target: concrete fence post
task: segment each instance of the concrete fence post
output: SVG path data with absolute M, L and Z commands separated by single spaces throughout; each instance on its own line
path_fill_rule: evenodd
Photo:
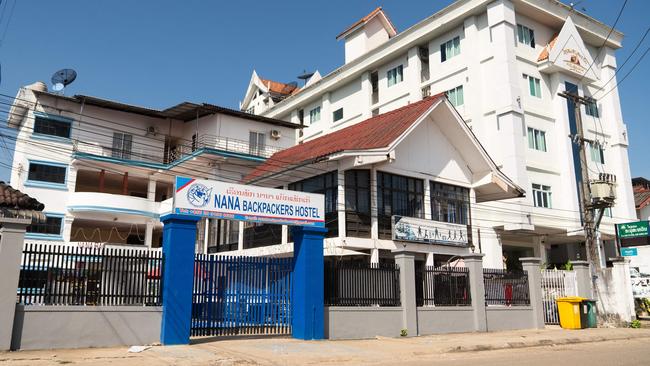
M 615 292 L 615 300 L 617 311 L 620 315 L 623 321 L 628 322 L 632 321 L 636 316 L 630 272 L 629 259 L 624 257 L 617 257 L 615 258 L 609 258 L 613 265 L 612 276 Z
M 533 308 L 534 320 L 534 326 L 539 329 L 543 329 L 545 325 L 541 284 L 541 259 L 533 257 L 527 257 L 523 258 L 520 258 L 524 271 L 526 271 L 528 276 L 529 290 L 530 304 Z
M 407 330 L 409 336 L 414 336 L 418 335 L 417 318 L 416 290 L 415 285 L 415 257 L 414 253 L 403 251 L 395 251 L 395 261 L 399 268 L 400 274 L 400 297 L 402 310 L 402 327 Z
M 481 332 L 485 332 L 487 328 L 486 308 L 483 272 L 483 260 L 484 254 L 480 253 L 464 255 L 463 258 L 465 265 L 469 270 L 469 275 L 471 302 L 473 310 L 474 324 L 475 330 Z
M 0 218 L 0 351 L 5 351 L 10 350 L 16 305 L 16 300 L 20 271 L 21 259 L 24 243 L 24 236 L 26 228 L 31 222 L 31 219 L 22 219 Z
M 592 283 L 590 270 L 588 261 L 572 261 L 571 263 L 574 270 L 576 274 L 576 286 L 577 296 L 586 298 L 591 299 L 593 298 Z

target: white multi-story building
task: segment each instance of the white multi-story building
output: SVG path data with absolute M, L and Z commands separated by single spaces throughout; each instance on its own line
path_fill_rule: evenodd
M 295 144 L 295 126 L 291 123 L 206 104 L 182 103 L 164 110 L 156 110 L 83 95 L 69 96 L 48 92 L 45 84 L 39 82 L 20 89 L 9 113 L 8 126 L 17 130 L 11 177 L 12 185 L 45 203 L 47 223 L 29 226 L 26 238 L 31 241 L 42 240 L 47 242 L 130 244 L 158 247 L 161 243 L 162 225 L 159 220 L 160 215 L 171 210 L 174 176 L 179 175 L 237 182 L 272 154 Z M 203 235 L 197 239 L 198 251 L 207 251 L 208 241 L 216 242 L 219 235 L 225 237 L 225 230 L 218 225 L 235 226 L 227 232 L 236 237 L 221 239 L 238 241 L 239 224 L 213 223 L 207 231 L 204 220 L 199 226 Z
M 350 127 L 370 118 L 419 101 L 428 96 L 443 93 L 496 163 L 498 168 L 527 192 L 525 196 L 495 203 L 484 195 L 471 209 L 474 245 L 486 254 L 485 265 L 495 267 L 522 256 L 540 256 L 551 263 L 563 263 L 570 259 L 586 259 L 579 203 L 580 169 L 585 164 L 594 179 L 601 173 L 616 175 L 616 204 L 605 212 L 599 234 L 605 244 L 614 238 L 614 222 L 634 221 L 635 215 L 628 160 L 628 141 L 616 84 L 616 50 L 620 48 L 623 35 L 610 27 L 555 0 L 460 0 L 401 32 L 397 31 L 381 8 L 376 9 L 336 37 L 345 44 L 345 63 L 327 75 L 316 75 L 305 86 L 267 103 L 270 95 L 254 73 L 240 108 L 260 115 L 289 121 L 301 126 L 297 138 L 306 143 Z M 434 169 L 429 155 L 438 137 L 422 135 L 406 157 L 395 157 L 402 175 L 419 179 L 426 183 L 441 181 L 474 190 L 478 182 L 451 178 L 447 171 Z M 371 251 L 374 259 L 377 248 L 389 249 L 397 244 L 380 236 L 377 228 L 377 196 L 373 196 L 371 241 L 361 243 L 339 226 L 336 245 L 352 250 Z M 575 91 L 594 102 L 580 107 L 585 139 L 591 141 L 587 161 L 580 161 L 577 146 L 569 136 L 578 133 L 572 104 L 557 94 L 566 90 Z M 350 166 L 338 165 L 338 206 L 346 198 L 342 175 Z M 374 179 L 381 170 L 383 162 L 364 164 Z M 452 145 L 461 154 L 467 146 Z M 377 191 L 377 183 L 373 179 L 371 191 Z M 416 247 L 423 252 L 439 249 Z M 424 212 L 421 217 L 428 218 L 431 213 Z

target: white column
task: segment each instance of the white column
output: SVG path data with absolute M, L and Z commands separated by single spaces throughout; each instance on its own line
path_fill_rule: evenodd
M 434 253 L 430 252 L 428 253 L 426 253 L 426 266 L 434 266 Z
M 156 180 L 151 177 L 149 177 L 147 195 L 147 199 L 150 201 L 155 201 L 156 189 Z
M 244 223 L 243 221 L 239 221 L 238 223 L 239 227 L 238 236 L 238 251 L 242 251 L 244 248 Z
M 371 253 L 370 262 L 371 264 L 375 264 L 379 263 L 379 249 L 375 248 L 373 248 L 372 250 L 371 248 Z
M 323 124 L 323 126 L 327 126 L 327 130 L 329 127 L 332 121 L 332 117 L 331 113 L 332 113 L 330 105 L 330 99 L 331 93 L 329 92 L 325 92 L 322 97 L 321 116 L 321 121 Z
M 146 247 L 151 248 L 152 246 L 152 237 L 154 224 L 152 220 L 148 220 L 146 221 L 145 234 L 145 238 L 144 243 Z
M 203 253 L 206 254 L 208 253 L 209 236 L 210 228 L 210 220 L 209 218 L 205 218 L 205 226 L 203 242 L 204 246 L 203 247 Z
M 288 243 L 289 227 L 286 225 L 282 225 L 281 238 L 281 243 L 284 244 Z M 288 185 L 283 185 L 283 189 L 286 190 L 288 190 Z
M 407 59 L 406 75 L 405 76 L 406 81 L 409 86 L 409 99 L 410 103 L 416 102 L 422 99 L 421 84 L 421 71 L 422 65 L 421 61 L 419 57 L 419 47 L 415 46 L 408 50 Z
M 371 117 L 372 111 L 372 86 L 370 78 L 370 71 L 365 71 L 361 76 L 361 106 L 362 120 L 364 120 Z
M 345 172 L 339 168 L 337 178 L 338 183 L 337 192 L 337 205 L 339 239 L 346 237 L 346 225 L 345 218 L 346 220 L 345 207 Z
M 377 171 L 373 166 L 370 173 L 371 175 L 371 188 L 370 186 L 371 192 L 371 199 L 370 197 L 371 205 L 371 238 L 377 240 L 378 238 L 378 219 L 377 196 Z
M 429 179 L 425 179 L 424 182 L 424 218 L 428 220 L 432 220 L 431 201 L 431 196 L 430 183 Z
M 64 217 L 63 224 L 62 236 L 64 242 L 69 243 L 71 239 L 72 233 L 72 225 L 74 221 L 74 216 L 67 215 Z

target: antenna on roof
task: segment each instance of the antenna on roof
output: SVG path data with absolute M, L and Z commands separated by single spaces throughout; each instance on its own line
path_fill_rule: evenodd
M 72 69 L 61 69 L 53 74 L 51 80 L 53 86 L 53 90 L 57 92 L 63 92 L 64 88 L 68 85 L 72 83 L 76 79 L 77 75 L 76 71 Z
M 314 74 L 314 72 L 306 72 L 306 70 L 303 70 L 303 74 L 297 76 L 298 79 L 303 80 L 304 84 L 305 86 L 307 82 Z

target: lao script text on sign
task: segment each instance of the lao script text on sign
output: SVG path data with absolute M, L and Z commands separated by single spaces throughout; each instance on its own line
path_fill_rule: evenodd
M 468 244 L 468 234 L 467 225 L 441 222 L 416 218 L 397 216 L 393 216 L 393 240 L 400 241 L 406 241 L 418 243 L 436 244 L 466 247 Z
M 621 224 L 617 224 L 618 236 L 621 238 L 629 238 L 644 237 L 649 235 L 649 225 L 648 221 L 639 221 L 637 222 L 625 223 Z
M 276 224 L 324 227 L 324 195 L 244 185 L 208 180 L 202 180 L 183 177 L 176 177 L 176 182 L 173 209 L 173 213 L 177 214 L 215 218 Z

